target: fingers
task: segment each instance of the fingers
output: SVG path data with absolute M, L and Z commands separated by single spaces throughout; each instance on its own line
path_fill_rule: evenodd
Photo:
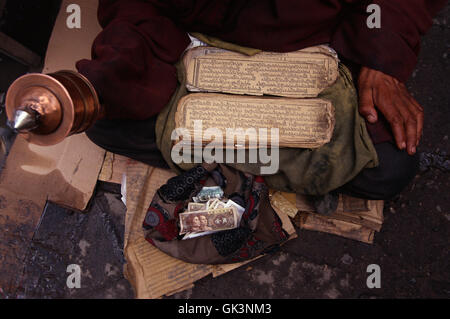
M 371 84 L 371 80 L 370 73 L 367 68 L 363 68 L 361 72 L 360 76 L 358 80 L 359 94 L 359 112 L 368 122 L 373 123 L 377 122 L 378 118 L 373 98 L 373 88 Z
M 383 73 L 366 67 L 362 67 L 358 80 L 359 92 L 359 112 L 370 122 L 374 123 L 378 120 L 377 109 L 381 112 L 390 124 L 394 138 L 399 149 L 405 149 L 411 155 L 415 154 L 423 131 L 423 124 L 424 120 L 423 109 L 419 104 L 409 93 L 405 85 L 393 77 Z
M 368 122 L 373 123 L 377 122 L 378 118 L 377 113 L 373 100 L 372 93 L 372 89 L 368 88 L 363 88 L 359 93 L 359 111 L 360 113 Z
M 422 136 L 423 132 L 424 118 L 424 114 L 423 109 L 415 99 L 407 92 L 408 100 L 411 106 L 411 111 L 416 119 L 417 123 L 417 137 L 416 146 L 418 145 Z
M 417 117 L 417 136 L 416 147 L 419 145 L 420 141 L 421 138 L 423 133 L 424 119 L 424 115 L 423 110 L 422 110 L 418 112 Z
M 392 106 L 394 102 L 389 102 L 388 100 L 381 98 L 377 105 L 380 110 L 383 114 L 390 125 L 398 148 L 403 150 L 407 147 L 405 135 L 406 135 L 405 125 L 404 120 L 402 115 L 397 108 Z
M 411 155 L 416 154 L 416 149 L 422 133 L 423 125 L 423 113 L 422 109 L 417 102 L 413 102 L 408 92 L 400 86 L 395 85 L 396 89 L 393 92 L 386 89 L 379 92 L 377 100 L 377 106 L 384 115 L 391 126 L 394 137 L 398 147 L 401 149 L 405 149 Z
M 409 93 L 406 88 L 404 84 L 401 84 L 401 91 L 404 93 L 401 96 L 404 104 L 402 109 L 405 110 L 404 118 L 406 119 L 407 137 L 408 153 L 412 155 L 416 152 L 416 147 L 418 146 L 423 130 L 423 126 L 424 118 L 423 109 L 413 97 Z M 408 113 L 405 113 L 407 109 Z
M 406 140 L 407 150 L 408 154 L 412 155 L 416 153 L 417 139 L 417 121 L 412 117 L 408 117 L 405 125 L 406 127 Z
M 407 152 L 411 155 L 415 154 L 416 150 L 417 142 L 417 120 L 414 113 L 411 108 L 411 104 L 407 96 L 403 95 L 397 95 L 397 108 L 401 114 L 404 124 L 406 136 L 406 148 Z

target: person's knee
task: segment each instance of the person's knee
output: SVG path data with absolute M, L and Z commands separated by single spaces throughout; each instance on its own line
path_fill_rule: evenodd
M 419 160 L 417 155 L 411 156 L 404 151 L 400 150 L 394 145 L 390 143 L 383 143 L 375 145 L 379 160 L 379 166 L 375 168 L 365 169 L 353 180 L 343 187 L 343 192 L 353 196 L 371 199 L 380 199 L 387 200 L 399 194 L 412 180 L 417 173 Z
M 379 181 L 384 184 L 384 192 L 382 192 L 385 200 L 393 197 L 400 193 L 413 179 L 418 171 L 419 163 L 419 159 L 417 154 L 412 156 L 403 150 L 399 150 L 396 146 L 390 143 L 382 143 L 379 148 L 376 147 L 380 163 L 379 170 L 383 180 Z

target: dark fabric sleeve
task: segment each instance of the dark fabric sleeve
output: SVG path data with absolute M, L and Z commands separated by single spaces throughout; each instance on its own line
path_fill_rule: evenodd
M 342 15 L 342 19 L 331 39 L 331 46 L 343 56 L 356 63 L 378 70 L 395 77 L 403 83 L 407 80 L 415 68 L 420 45 L 420 38 L 432 25 L 432 17 L 446 4 L 447 0 L 370 0 L 366 1 L 356 0 L 344 0 L 347 6 Z M 381 28 L 371 29 L 367 27 L 367 19 L 370 14 L 366 12 L 368 5 L 373 3 L 381 7 Z
M 246 3 L 242 0 L 230 0 L 218 1 L 202 0 L 198 1 L 188 0 L 99 0 L 98 19 L 103 29 L 94 42 L 92 48 L 92 58 L 79 61 L 76 65 L 79 72 L 87 77 L 93 84 L 106 108 L 106 118 L 137 119 L 144 120 L 159 113 L 169 101 L 176 88 L 177 82 L 175 64 L 190 42 L 187 31 L 196 28 L 213 32 L 230 28 L 239 15 L 240 8 Z
M 404 81 L 409 77 L 415 67 L 420 43 L 420 38 L 432 24 L 432 16 L 446 4 L 444 0 L 291 0 L 99 0 L 98 17 L 103 30 L 93 43 L 92 59 L 79 61 L 76 68 L 92 82 L 106 107 L 107 118 L 137 119 L 144 120 L 159 113 L 168 102 L 177 85 L 176 72 L 174 65 L 190 42 L 186 31 L 195 31 L 215 36 L 229 42 L 268 51 L 288 52 L 319 44 L 329 43 L 344 57 L 358 64 L 382 71 Z M 366 24 L 367 15 L 366 8 L 371 3 L 380 4 L 382 29 L 369 29 Z
M 167 104 L 177 85 L 176 70 L 173 65 L 190 42 L 188 35 L 169 18 L 159 12 L 157 8 L 149 2 L 134 0 L 100 0 L 98 14 L 98 18 L 103 30 L 94 41 L 92 51 L 92 60 L 80 60 L 76 65 L 79 72 L 87 77 L 93 84 L 106 107 L 106 118 L 145 119 L 157 114 Z

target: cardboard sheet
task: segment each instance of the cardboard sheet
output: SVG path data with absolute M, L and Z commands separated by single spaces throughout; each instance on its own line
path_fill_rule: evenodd
M 130 159 L 122 155 L 116 154 L 110 152 L 106 152 L 105 158 L 98 178 L 99 181 L 121 184 L 123 180 L 123 176 L 126 172 L 127 164 Z
M 172 257 L 160 251 L 145 240 L 142 228 L 142 222 L 152 199 L 158 188 L 174 175 L 171 171 L 152 167 L 135 161 L 129 160 L 127 168 L 126 177 L 127 183 L 127 192 L 126 196 L 127 208 L 125 231 L 125 247 L 124 251 L 127 262 L 124 271 L 126 277 L 134 287 L 136 298 L 143 299 L 152 298 L 160 298 L 165 295 L 167 296 L 193 287 L 195 281 L 211 274 L 215 277 L 249 263 L 250 261 L 236 264 L 224 265 L 200 265 L 187 263 Z M 293 239 L 296 235 L 294 228 L 286 214 L 279 214 L 284 228 Z
M 157 189 L 175 174 L 170 171 L 153 167 L 131 160 L 128 165 L 126 174 L 127 178 L 126 194 L 127 212 L 125 223 L 125 247 L 124 252 L 127 263 L 123 272 L 134 288 L 136 297 L 140 299 L 154 299 L 189 286 L 195 281 L 211 273 L 211 266 L 187 264 L 163 253 L 154 247 L 145 240 L 142 228 L 142 223 L 148 207 Z
M 5 167 L 0 176 L 0 193 L 10 192 L 16 195 L 8 198 L 7 203 L 3 205 L 3 210 L 10 210 L 9 205 L 20 198 L 32 201 L 38 206 L 42 208 L 47 200 L 71 208 L 81 211 L 85 209 L 92 195 L 103 159 L 103 151 L 90 142 L 85 140 L 85 137 L 79 135 L 73 137 L 70 142 L 64 143 L 49 147 L 42 147 L 29 143 L 19 136 L 16 140 L 7 159 Z
M 61 70 L 76 70 L 75 64 L 78 60 L 91 57 L 91 46 L 96 36 L 100 33 L 101 29 L 97 19 L 97 14 L 98 0 L 63 0 L 59 14 L 55 23 L 54 29 L 48 46 L 43 73 L 49 73 Z M 71 29 L 67 27 L 67 19 L 70 14 L 65 11 L 70 4 L 76 4 L 80 6 L 81 14 L 81 28 L 75 28 Z

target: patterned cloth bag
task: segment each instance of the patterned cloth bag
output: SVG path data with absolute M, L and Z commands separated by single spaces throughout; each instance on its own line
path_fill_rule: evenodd
M 271 206 L 269 200 L 268 189 L 262 177 L 250 175 L 221 164 L 209 164 L 205 163 L 171 179 L 157 191 L 150 205 L 143 223 L 147 241 L 164 252 L 174 257 L 190 263 L 203 264 L 218 264 L 239 262 L 253 258 L 264 253 L 276 251 L 280 244 L 288 239 L 288 235 L 282 228 L 281 220 Z M 204 186 L 220 186 L 224 192 L 224 196 L 245 208 L 239 227 L 185 240 L 182 240 L 183 235 L 179 235 L 180 230 L 179 221 L 179 214 L 187 210 L 188 203 L 192 201 L 192 197 L 196 196 Z

